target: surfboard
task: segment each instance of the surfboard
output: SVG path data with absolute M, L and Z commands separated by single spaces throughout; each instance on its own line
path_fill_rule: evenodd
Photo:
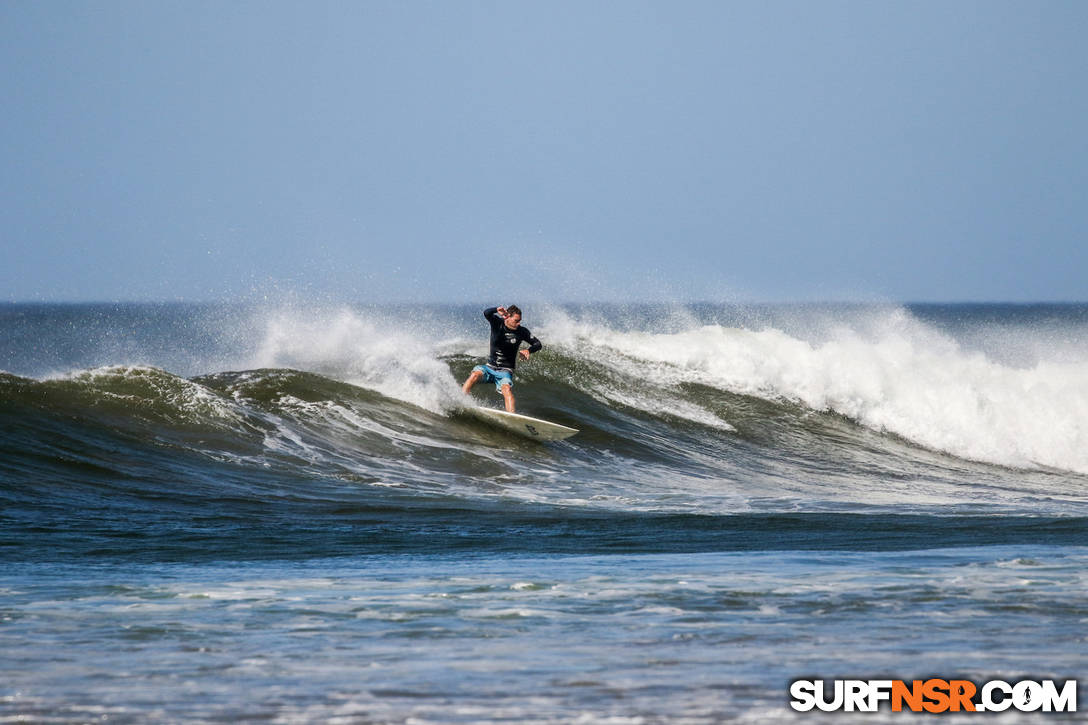
M 537 440 L 546 441 L 556 441 L 568 438 L 579 432 L 579 430 L 548 421 L 523 415 L 485 407 L 467 407 L 466 412 L 479 419 L 520 435 Z

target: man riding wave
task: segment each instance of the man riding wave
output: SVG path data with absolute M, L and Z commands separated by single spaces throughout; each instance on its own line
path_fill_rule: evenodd
M 490 355 L 486 364 L 476 366 L 463 385 L 463 392 L 468 394 L 472 388 L 481 378 L 486 382 L 495 384 L 497 390 L 503 395 L 506 412 L 515 413 L 515 400 L 512 392 L 514 372 L 518 355 L 528 361 L 531 354 L 542 349 L 542 344 L 528 329 L 520 325 L 522 315 L 520 310 L 515 304 L 508 307 L 497 307 L 484 310 L 484 316 L 491 326 L 490 343 Z M 522 341 L 530 346 L 526 349 L 519 349 Z

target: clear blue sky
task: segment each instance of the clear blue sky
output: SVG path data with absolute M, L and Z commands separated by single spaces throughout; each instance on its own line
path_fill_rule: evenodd
M 1088 2 L 632 2 L 200 2 L 37 2 L 0 2 L 0 242 L 0 300 L 230 299 L 260 291 L 367 301 L 693 299 L 1087 300 L 1088 277 Z

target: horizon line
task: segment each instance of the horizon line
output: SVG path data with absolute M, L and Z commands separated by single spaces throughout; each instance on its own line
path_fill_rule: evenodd
M 694 299 L 688 300 L 663 300 L 605 299 L 574 301 L 527 299 L 516 301 L 520 305 L 593 306 L 598 305 L 780 305 L 787 306 L 810 305 L 1076 305 L 1088 305 L 1088 300 L 1054 299 L 1021 300 L 995 299 L 918 299 L 910 300 L 843 298 L 818 299 L 766 300 L 755 299 L 737 300 Z M 280 300 L 243 298 L 197 299 L 176 298 L 170 299 L 59 299 L 0 300 L 0 305 L 48 306 L 109 305 L 168 305 L 172 304 L 202 306 L 235 304 L 240 305 L 255 305 L 283 303 L 304 306 L 308 304 L 314 306 L 356 305 L 363 306 L 474 306 L 485 303 L 478 301 L 394 300 L 384 301 L 348 300 L 303 300 L 287 297 Z

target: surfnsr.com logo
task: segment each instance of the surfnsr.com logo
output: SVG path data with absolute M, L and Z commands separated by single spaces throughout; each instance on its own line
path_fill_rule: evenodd
M 1077 712 L 1077 680 L 1066 680 L 1060 685 L 1053 680 L 1009 682 L 994 680 L 979 685 L 967 680 L 932 679 L 907 681 L 899 680 L 795 680 L 790 686 L 791 706 L 795 711 L 806 712 L 816 709 L 826 712 L 840 711 L 875 712 L 886 702 L 894 713 L 903 711 L 935 713 L 952 712 L 1001 712 L 1012 709 L 1022 712 Z

